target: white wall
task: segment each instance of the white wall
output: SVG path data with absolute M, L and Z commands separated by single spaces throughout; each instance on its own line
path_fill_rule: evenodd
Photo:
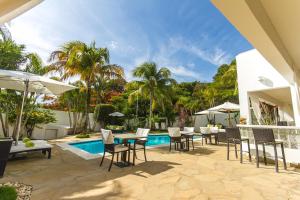
M 244 52 L 236 56 L 237 66 L 238 83 L 239 91 L 240 116 L 246 118 L 249 125 L 250 114 L 249 109 L 249 105 L 248 92 L 253 91 L 268 89 L 286 87 L 290 87 L 290 84 L 283 77 L 256 49 Z

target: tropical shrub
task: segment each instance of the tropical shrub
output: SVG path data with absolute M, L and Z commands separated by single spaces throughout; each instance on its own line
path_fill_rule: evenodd
M 15 188 L 10 186 L 1 186 L 0 189 L 0 199 L 3 200 L 16 200 L 17 198 L 17 192 Z
M 108 125 L 104 128 L 111 130 L 125 130 L 125 127 L 124 126 L 114 125 Z
M 82 133 L 77 135 L 76 134 L 76 138 L 81 138 L 79 139 L 86 138 L 90 138 L 90 135 L 86 133 Z
M 27 134 L 28 137 L 30 138 L 35 127 L 37 127 L 38 124 L 45 124 L 52 123 L 56 122 L 56 120 L 55 116 L 53 112 L 49 110 L 44 110 L 36 109 L 38 110 L 33 110 L 33 111 L 26 114 L 27 115 L 27 120 L 25 126 Z
M 95 121 L 96 121 L 100 123 L 101 127 L 105 127 L 107 124 L 111 124 L 112 119 L 113 119 L 109 114 L 113 113 L 115 111 L 115 107 L 113 105 L 109 104 L 99 104 L 95 107 L 94 116 Z

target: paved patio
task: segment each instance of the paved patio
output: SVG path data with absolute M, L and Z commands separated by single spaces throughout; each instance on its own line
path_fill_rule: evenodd
M 54 146 L 52 159 L 48 159 L 42 158 L 40 154 L 31 155 L 24 159 L 11 161 L 8 164 L 5 176 L 0 182 L 13 181 L 17 181 L 33 185 L 34 189 L 32 198 L 33 200 L 84 199 L 90 200 L 95 199 L 181 199 L 258 199 L 300 199 L 300 172 L 296 169 L 289 167 L 288 171 L 284 171 L 280 165 L 280 174 L 274 173 L 274 166 L 267 166 L 261 165 L 262 168 L 256 169 L 254 162 L 250 163 L 246 160 L 244 164 L 240 164 L 238 160 L 233 159 L 230 161 L 226 161 L 226 150 L 225 146 L 221 146 L 207 145 L 203 147 L 197 143 L 195 151 L 185 152 L 169 152 L 167 148 L 154 148 L 148 150 L 148 162 L 137 160 L 137 166 L 124 168 L 119 168 L 113 165 L 111 172 L 107 172 L 109 161 L 107 158 L 104 162 L 104 166 L 99 169 L 99 160 L 85 160 L 68 151 L 65 151 L 56 146 Z M 141 151 L 138 158 L 143 158 Z

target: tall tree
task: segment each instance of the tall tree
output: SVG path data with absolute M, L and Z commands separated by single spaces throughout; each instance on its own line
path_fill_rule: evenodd
M 89 117 L 91 98 L 91 90 L 93 85 L 96 81 L 99 76 L 105 76 L 113 78 L 119 76 L 123 76 L 124 74 L 123 70 L 120 66 L 114 65 L 109 65 L 109 52 L 107 48 L 97 48 L 95 42 L 93 42 L 89 45 L 79 41 L 73 41 L 65 44 L 62 47 L 56 51 L 52 52 L 49 60 L 53 63 L 48 67 L 48 71 L 57 71 L 61 73 L 63 79 L 65 79 L 76 76 L 79 76 L 82 81 L 84 81 L 86 88 L 86 101 L 85 114 L 86 118 L 84 126 L 85 130 L 90 128 Z
M 171 73 L 169 69 L 165 68 L 165 67 L 158 69 L 156 63 L 152 62 L 145 62 L 139 66 L 134 69 L 133 74 L 136 77 L 142 79 L 138 82 L 140 85 L 139 93 L 143 95 L 149 97 L 150 106 L 149 111 L 149 127 L 151 128 L 152 124 L 153 112 L 153 107 L 155 102 L 162 105 L 164 100 L 168 100 L 170 98 L 166 98 L 170 93 L 171 87 L 171 83 L 175 81 L 169 77 L 171 77 Z

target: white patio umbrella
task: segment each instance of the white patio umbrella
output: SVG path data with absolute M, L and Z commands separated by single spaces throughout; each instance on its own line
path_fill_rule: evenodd
M 122 113 L 118 112 L 114 112 L 108 115 L 110 116 L 117 117 L 121 117 L 126 116 Z
M 218 114 L 224 114 L 224 113 L 217 111 L 204 110 L 196 113 L 194 114 L 196 115 L 207 115 L 207 120 L 209 124 L 211 120 L 210 121 L 210 116 L 213 115 L 214 121 L 215 123 L 215 115 Z
M 21 124 L 22 120 L 22 116 L 24 105 L 25 100 L 29 92 L 34 92 L 40 94 L 51 94 L 58 95 L 62 93 L 76 88 L 77 87 L 62 82 L 56 81 L 52 79 L 38 75 L 30 73 L 20 71 L 4 70 L 0 70 L 0 88 L 13 89 L 13 90 L 24 91 L 21 107 L 21 110 L 19 120 L 17 123 L 17 134 L 16 143 L 17 143 L 20 131 Z
M 228 113 L 228 125 L 231 126 L 230 113 L 235 112 L 239 112 L 240 110 L 240 106 L 237 104 L 235 104 L 230 102 L 226 102 L 222 104 L 212 108 L 208 109 L 210 111 L 216 111 Z

